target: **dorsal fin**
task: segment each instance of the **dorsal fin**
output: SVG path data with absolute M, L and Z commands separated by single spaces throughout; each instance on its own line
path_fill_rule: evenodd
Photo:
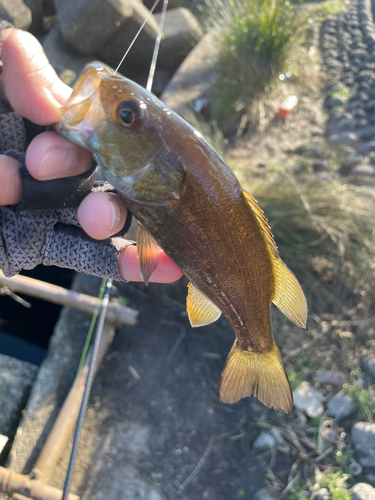
M 147 285 L 150 277 L 156 268 L 160 260 L 161 249 L 157 243 L 151 235 L 138 223 L 137 232 L 137 248 L 138 264 L 140 273 L 142 278 L 146 285 Z
M 307 328 L 307 304 L 305 296 L 296 277 L 280 258 L 274 238 L 267 220 L 254 198 L 246 192 L 242 191 L 244 198 L 256 217 L 267 244 L 269 255 L 271 259 L 275 284 L 275 289 L 272 301 L 288 319 L 298 326 L 305 329 Z
M 191 283 L 188 284 L 187 309 L 188 316 L 192 327 L 195 327 L 207 325 L 215 321 L 220 317 L 221 313 L 220 309 L 203 294 L 196 286 Z

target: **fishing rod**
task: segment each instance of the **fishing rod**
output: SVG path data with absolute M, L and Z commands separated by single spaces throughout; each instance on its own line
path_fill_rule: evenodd
M 99 298 L 101 301 L 99 310 L 97 314 L 98 320 L 93 338 L 93 345 L 89 368 L 79 413 L 74 434 L 72 447 L 61 500 L 67 500 L 74 472 L 75 465 L 83 424 L 88 403 L 94 378 L 96 361 L 97 359 L 104 327 L 113 280 L 111 279 L 103 279 L 99 294 Z M 163 4 L 159 26 L 158 34 L 156 39 L 147 83 L 146 87 L 147 91 L 151 92 L 161 40 L 166 14 L 168 4 L 168 0 L 163 0 Z M 156 0 L 150 10 L 149 14 L 141 26 L 113 74 L 116 74 L 128 53 L 146 24 L 160 0 Z M 87 351 L 87 345 L 83 348 Z M 82 366 L 82 359 L 79 365 Z M 95 323 L 95 318 L 91 325 Z

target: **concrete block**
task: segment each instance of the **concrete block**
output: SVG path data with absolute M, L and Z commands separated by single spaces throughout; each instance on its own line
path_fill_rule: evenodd
M 0 0 L 0 18 L 8 21 L 12 23 L 15 27 L 20 29 L 27 30 L 30 26 L 32 21 L 32 17 L 31 10 L 26 6 L 22 0 Z
M 7 436 L 13 435 L 16 429 L 18 423 L 21 418 L 21 412 L 24 408 L 32 384 L 36 376 L 38 370 L 37 366 L 31 364 L 6 355 L 0 354 L 0 434 Z
M 167 11 L 163 30 L 164 36 L 160 48 L 158 60 L 158 65 L 159 69 L 163 69 L 174 73 L 189 53 L 203 36 L 203 31 L 200 24 L 190 10 L 183 8 L 178 8 Z M 156 14 L 155 18 L 159 24 L 161 14 Z

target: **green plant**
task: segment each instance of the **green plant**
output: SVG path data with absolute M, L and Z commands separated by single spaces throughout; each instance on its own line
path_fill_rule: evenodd
M 292 390 L 293 390 L 302 382 L 303 378 L 303 374 L 299 371 L 294 370 L 294 368 L 292 367 L 287 369 L 287 373 L 288 377 Z
M 368 391 L 363 386 L 361 380 L 363 374 L 358 370 L 353 370 L 350 375 L 350 383 L 344 384 L 343 388 L 344 392 L 353 398 L 353 402 L 357 409 L 358 413 L 358 420 L 367 420 L 372 421 L 373 411 L 372 404 L 372 400 L 370 395 Z
M 350 500 L 351 496 L 348 490 L 347 480 L 350 478 L 349 474 L 346 474 L 340 471 L 334 473 L 328 474 L 322 478 L 320 482 L 320 486 L 328 488 L 331 495 L 331 500 Z
M 268 90 L 280 73 L 288 67 L 288 61 L 300 30 L 300 19 L 297 15 L 296 10 L 290 6 L 288 0 L 206 0 L 208 11 L 208 23 L 218 46 L 219 72 L 217 82 L 217 94 L 210 104 L 214 116 L 220 125 L 231 119 L 238 125 L 241 119 L 249 120 L 253 118 L 255 122 L 261 106 L 260 96 Z

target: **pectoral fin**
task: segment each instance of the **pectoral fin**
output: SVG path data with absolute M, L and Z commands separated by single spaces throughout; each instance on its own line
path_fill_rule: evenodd
M 279 350 L 274 342 L 269 351 L 264 353 L 256 352 L 251 352 L 241 349 L 236 339 L 229 354 L 221 376 L 219 387 L 220 401 L 227 403 L 234 403 L 245 397 L 252 396 L 256 398 L 269 408 L 280 409 L 288 414 L 291 410 L 293 405 L 292 391 L 285 370 Z
M 299 283 L 296 277 L 280 258 L 274 238 L 267 220 L 254 198 L 243 190 L 242 193 L 248 205 L 256 217 L 265 240 L 269 254 L 271 259 L 275 284 L 275 289 L 272 301 L 289 320 L 297 326 L 307 330 L 307 304 L 305 296 Z
M 137 252 L 139 269 L 141 276 L 143 280 L 147 285 L 150 277 L 156 268 L 160 260 L 161 249 L 153 237 L 138 224 L 137 233 Z
M 220 309 L 212 302 L 195 286 L 191 283 L 188 284 L 187 309 L 188 316 L 192 327 L 197 327 L 207 325 L 215 321 L 220 317 L 221 313 Z

